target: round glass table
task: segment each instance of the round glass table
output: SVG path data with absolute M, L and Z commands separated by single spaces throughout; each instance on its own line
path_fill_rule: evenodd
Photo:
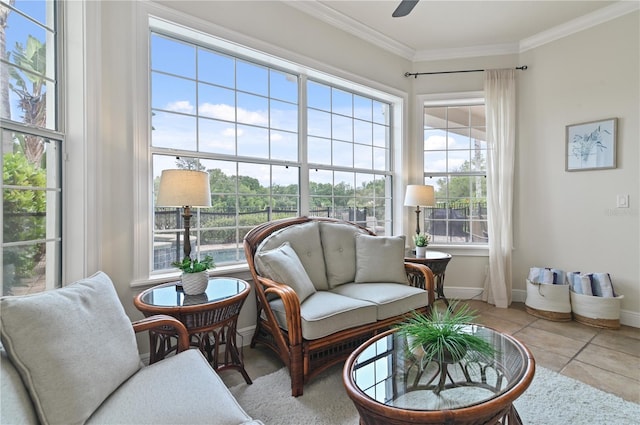
M 479 325 L 469 325 L 465 330 L 479 336 L 491 343 L 496 350 L 494 355 L 488 356 L 469 351 L 461 361 L 450 364 L 424 361 L 421 348 L 410 350 L 405 338 L 392 329 L 369 340 L 354 351 L 345 364 L 343 372 L 343 379 L 346 390 L 359 412 L 361 425 L 430 424 L 522 424 L 521 420 L 512 402 L 528 388 L 534 376 L 535 362 L 531 353 L 522 343 L 510 336 Z
M 233 369 L 239 370 L 248 384 L 252 382 L 245 369 L 241 354 L 236 342 L 237 320 L 242 306 L 250 291 L 250 286 L 245 280 L 224 277 L 210 278 L 205 292 L 197 295 L 185 295 L 179 282 L 172 282 L 155 286 L 144 291 L 134 298 L 134 305 L 146 316 L 165 314 L 174 317 L 184 324 L 190 336 L 190 344 L 200 349 L 216 370 Z M 170 328 L 162 328 L 149 333 L 151 362 L 156 362 L 177 349 L 177 342 L 174 331 Z M 219 350 L 223 345 L 225 350 Z

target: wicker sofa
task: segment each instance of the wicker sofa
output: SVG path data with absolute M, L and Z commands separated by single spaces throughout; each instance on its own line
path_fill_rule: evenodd
M 98 274 L 56 290 L 20 297 L 5 297 L 1 298 L 0 393 L 0 424 L 183 424 L 257 425 L 263 423 L 251 418 L 240 406 L 199 350 L 189 349 L 189 340 L 186 328 L 177 319 L 167 316 L 152 316 L 131 324 L 121 305 L 111 281 L 105 273 Z M 176 329 L 180 353 L 148 366 L 141 366 L 134 331 L 144 331 L 159 327 Z
M 434 301 L 433 275 L 427 266 L 404 262 L 404 237 L 378 237 L 365 228 L 350 222 L 327 218 L 296 217 L 266 223 L 252 229 L 244 238 L 245 254 L 255 283 L 257 307 L 257 323 L 251 346 L 261 343 L 274 350 L 290 371 L 292 396 L 302 395 L 304 385 L 314 376 L 331 366 L 345 360 L 356 347 L 380 331 L 388 329 L 413 311 L 427 312 Z

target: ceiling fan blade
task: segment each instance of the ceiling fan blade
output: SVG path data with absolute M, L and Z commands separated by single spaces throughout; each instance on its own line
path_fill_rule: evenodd
M 420 0 L 402 0 L 401 2 L 396 9 L 392 14 L 392 17 L 403 17 L 407 15 L 411 12 L 418 2 Z

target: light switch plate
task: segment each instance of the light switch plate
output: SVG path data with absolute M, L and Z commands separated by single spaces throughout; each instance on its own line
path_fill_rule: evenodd
M 618 194 L 617 197 L 617 208 L 628 208 L 629 206 L 629 195 L 627 194 Z

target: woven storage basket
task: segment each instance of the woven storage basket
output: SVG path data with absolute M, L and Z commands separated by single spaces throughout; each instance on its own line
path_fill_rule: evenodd
M 527 295 L 525 303 L 525 308 L 528 313 L 534 316 L 545 319 L 555 321 L 569 321 L 572 319 L 569 289 L 569 285 L 549 284 L 544 284 L 534 283 L 527 279 L 526 281 L 527 291 Z
M 580 323 L 594 327 L 610 329 L 620 329 L 620 314 L 621 300 L 625 297 L 622 295 L 612 298 L 605 298 L 596 296 L 584 295 L 571 291 L 570 295 L 573 315 L 574 320 Z

